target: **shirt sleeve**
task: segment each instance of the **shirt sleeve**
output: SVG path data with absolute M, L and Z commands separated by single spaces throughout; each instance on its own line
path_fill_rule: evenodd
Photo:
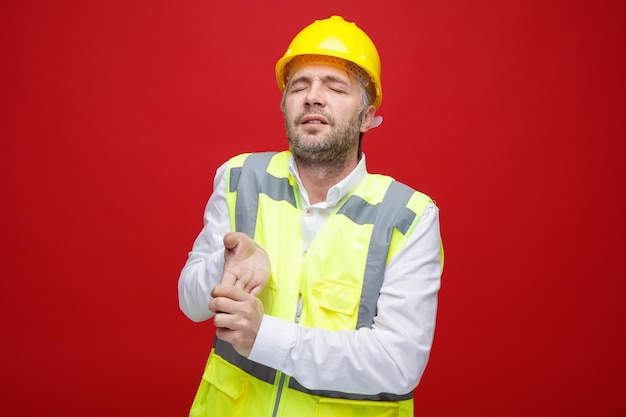
M 179 277 L 178 286 L 179 305 L 184 314 L 192 320 L 198 322 L 210 319 L 213 315 L 208 306 L 211 299 L 211 291 L 213 287 L 219 284 L 223 272 L 224 262 L 224 256 L 223 235 L 230 231 L 230 222 L 226 200 L 226 163 L 218 168 L 214 180 L 214 190 L 206 206 L 204 214 L 204 226 L 194 243 L 191 251 Z
M 349 331 L 334 332 L 322 329 L 305 327 L 265 314 L 249 359 L 279 370 L 297 379 L 307 389 L 331 390 L 368 395 L 387 393 L 402 395 L 410 392 L 418 385 L 427 363 L 433 341 L 442 266 L 438 208 L 433 204 L 429 204 L 405 245 L 389 263 L 386 269 L 377 307 L 378 311 L 372 327 Z

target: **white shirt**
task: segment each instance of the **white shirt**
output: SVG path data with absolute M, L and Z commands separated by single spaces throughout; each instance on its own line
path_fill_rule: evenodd
M 372 328 L 334 332 L 318 328 L 310 328 L 265 314 L 249 359 L 278 370 L 295 378 L 307 389 L 330 390 L 370 395 L 380 393 L 407 394 L 417 386 L 427 363 L 433 339 L 441 272 L 440 246 L 441 242 L 437 206 L 429 204 L 405 245 L 387 265 Z M 191 320 L 199 322 L 210 319 L 213 314 L 208 308 L 211 288 L 220 283 L 224 262 L 223 235 L 231 230 L 226 200 L 225 163 L 217 171 L 214 182 L 214 191 L 209 200 L 204 215 L 204 227 L 195 242 L 180 276 L 178 286 L 180 308 Z M 304 252 L 328 217 L 344 199 L 349 191 L 367 176 L 364 156 L 350 175 L 329 190 L 326 201 L 311 205 L 292 158 L 289 167 L 290 172 L 298 182 L 303 209 L 302 224 Z

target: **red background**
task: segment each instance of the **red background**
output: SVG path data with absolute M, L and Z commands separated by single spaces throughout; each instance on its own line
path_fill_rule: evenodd
M 1 60 L 0 73 L 1 311 L 1 415 L 126 416 L 186 416 L 212 340 L 212 324 L 193 324 L 177 309 L 177 277 L 200 226 L 216 167 L 228 157 L 243 151 L 280 150 L 286 146 L 273 67 L 292 37 L 312 20 L 338 14 L 358 22 L 376 42 L 383 60 L 383 126 L 366 135 L 364 147 L 371 172 L 385 172 L 431 195 L 439 204 L 447 259 L 432 358 L 415 396 L 418 416 L 626 416 L 624 217 L 623 205 L 626 128 L 626 4 L 622 1 L 344 1 L 266 3 L 240 0 L 222 1 L 3 1 L 0 5 Z

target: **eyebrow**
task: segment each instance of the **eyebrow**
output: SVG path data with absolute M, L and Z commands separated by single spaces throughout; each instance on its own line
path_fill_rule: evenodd
M 337 83 L 341 84 L 345 86 L 350 86 L 351 84 L 342 78 L 330 74 L 320 77 L 323 84 L 324 83 Z M 311 82 L 312 77 L 307 75 L 301 75 L 297 77 L 290 80 L 289 85 L 301 82 Z

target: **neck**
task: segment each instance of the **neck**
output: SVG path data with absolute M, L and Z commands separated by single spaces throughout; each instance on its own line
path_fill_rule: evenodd
M 357 165 L 357 158 L 355 157 L 341 165 L 327 166 L 316 164 L 309 164 L 303 161 L 298 158 L 294 157 L 303 186 L 307 192 L 310 204 L 315 204 L 326 200 L 329 189 L 348 176 L 354 169 Z

